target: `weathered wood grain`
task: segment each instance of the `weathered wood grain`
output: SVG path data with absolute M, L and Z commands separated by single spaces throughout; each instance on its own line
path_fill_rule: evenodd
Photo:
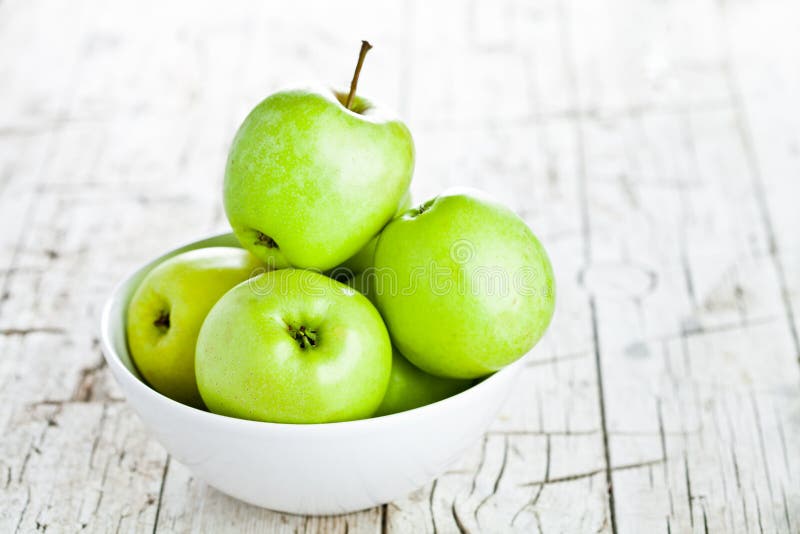
M 719 531 L 796 532 L 800 510 L 797 477 L 800 462 L 785 444 L 797 441 L 800 395 L 792 319 L 770 217 L 741 104 L 744 97 L 733 83 L 732 57 L 722 36 L 726 15 L 716 6 L 605 3 L 591 8 L 582 4 L 570 9 L 578 85 L 587 99 L 606 100 L 586 105 L 601 112 L 578 118 L 585 144 L 587 210 L 591 255 L 588 279 L 600 284 L 592 288 L 598 343 L 596 349 L 602 370 L 611 465 L 653 463 L 645 469 L 614 471 L 612 478 L 616 529 L 626 532 L 681 531 L 714 532 Z M 631 33 L 647 36 L 648 54 L 625 57 Z M 622 83 L 608 72 L 631 72 L 644 86 Z M 618 117 L 604 111 L 615 106 L 629 109 Z
M 273 6 L 258 2 L 72 2 L 4 0 L 0 10 L 0 531 L 268 532 L 797 532 L 800 527 L 800 345 L 800 210 L 800 134 L 797 8 L 794 2 L 580 2 L 571 0 L 379 3 L 303 1 Z M 219 192 L 227 145 L 238 123 L 259 99 L 288 82 L 311 80 L 347 85 L 359 38 L 374 44 L 359 89 L 399 110 L 414 132 L 418 154 L 413 194 L 419 201 L 455 184 L 489 189 L 523 216 L 549 249 L 558 277 L 559 306 L 550 333 L 531 356 L 516 389 L 486 436 L 435 482 L 392 504 L 344 517 L 308 518 L 275 513 L 236 502 L 203 484 L 148 437 L 101 362 L 96 334 L 100 306 L 114 283 L 134 265 L 176 244 L 226 227 Z

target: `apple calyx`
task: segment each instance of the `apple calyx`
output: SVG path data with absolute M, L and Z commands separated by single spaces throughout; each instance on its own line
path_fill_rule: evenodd
M 275 240 L 265 234 L 261 232 L 256 230 L 256 245 L 265 246 L 270 249 L 279 249 L 279 247 Z
M 362 43 L 357 63 L 350 87 L 350 91 L 345 102 L 345 106 L 348 110 L 352 110 L 352 105 L 355 95 L 360 73 L 366 54 L 373 47 L 367 40 L 362 40 Z
M 170 314 L 168 310 L 160 310 L 158 317 L 154 320 L 153 325 L 163 333 L 165 333 L 169 330 L 170 326 Z
M 306 346 L 315 347 L 317 343 L 316 336 L 317 338 L 317 331 L 308 329 L 304 326 L 299 327 L 299 329 L 295 329 L 291 326 L 288 326 L 288 330 L 290 334 L 298 343 L 301 349 L 305 349 Z

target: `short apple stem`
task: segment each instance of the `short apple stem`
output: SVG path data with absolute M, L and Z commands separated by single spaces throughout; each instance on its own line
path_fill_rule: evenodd
M 345 106 L 347 109 L 351 109 L 351 105 L 356 93 L 357 86 L 361 70 L 366 54 L 373 47 L 368 41 L 362 40 L 362 43 L 357 64 L 355 70 L 350 87 L 350 91 L 347 98 Z

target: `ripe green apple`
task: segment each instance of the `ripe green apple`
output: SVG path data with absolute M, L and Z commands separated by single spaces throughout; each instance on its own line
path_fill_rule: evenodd
M 449 397 L 465 390 L 472 384 L 472 380 L 452 379 L 435 376 L 424 372 L 413 365 L 395 349 L 393 349 L 392 366 L 388 388 L 381 404 L 374 415 L 381 416 L 404 411 L 430 404 Z
M 526 354 L 543 335 L 552 317 L 555 301 L 553 272 L 546 252 L 531 230 L 515 213 L 478 191 L 461 189 L 448 191 L 395 219 L 382 231 L 375 250 L 374 267 L 379 284 L 370 290 L 398 349 L 412 363 L 428 373 L 453 378 L 476 378 L 492 373 Z M 386 274 L 392 275 L 393 283 L 386 285 Z
M 350 258 L 370 241 L 391 218 L 410 183 L 414 164 L 414 148 L 410 132 L 403 123 L 359 96 L 355 98 L 349 109 L 343 104 L 347 95 L 323 89 L 298 89 L 275 93 L 256 106 L 244 121 L 234 139 L 227 163 L 224 186 L 224 205 L 229 222 L 242 245 L 269 265 L 280 267 L 290 266 L 328 270 Z
M 357 274 L 363 272 L 373 265 L 374 250 L 377 243 L 378 235 L 376 235 L 363 247 L 353 256 L 344 262 L 334 270 L 334 279 L 337 279 L 336 271 L 344 275 Z M 401 199 L 398 209 L 396 210 L 395 217 L 410 209 L 412 204 L 410 189 Z M 344 276 L 346 279 L 350 276 Z
M 374 415 L 381 416 L 408 410 L 429 404 L 451 396 L 466 389 L 472 384 L 471 380 L 454 379 L 436 376 L 426 373 L 413 365 L 393 346 L 392 357 L 392 368 L 388 388 L 381 404 Z M 374 303 L 375 289 L 379 282 L 375 273 L 370 267 L 366 270 L 355 275 L 347 280 L 347 284 L 361 293 Z
M 287 423 L 319 423 L 350 420 L 369 417 L 379 407 L 387 388 L 392 365 L 391 345 L 386 328 L 378 312 L 366 298 L 351 288 L 321 274 L 305 270 L 285 269 L 266 273 L 237 286 L 222 297 L 210 312 L 202 327 L 197 344 L 196 363 L 197 384 L 203 400 L 212 412 L 252 420 Z
M 194 361 L 196 340 L 202 324 L 209 310 L 226 291 L 253 275 L 264 271 L 263 264 L 246 250 L 230 247 L 214 247 L 185 252 L 166 260 L 148 273 L 135 292 L 128 306 L 127 323 L 127 338 L 133 361 L 144 379 L 157 391 L 177 401 L 196 407 L 203 406 L 195 381 Z

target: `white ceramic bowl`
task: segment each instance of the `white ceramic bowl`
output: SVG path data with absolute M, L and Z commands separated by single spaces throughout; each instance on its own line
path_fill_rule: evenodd
M 136 287 L 148 271 L 168 257 L 187 250 L 217 246 L 239 246 L 232 234 L 224 234 L 195 242 L 167 253 L 134 272 L 117 286 L 104 308 L 101 324 L 102 347 L 108 365 L 130 403 L 154 437 L 179 461 L 185 465 L 199 478 L 228 495 L 258 506 L 298 514 L 338 514 L 367 508 L 402 498 L 438 475 L 483 433 L 510 391 L 520 366 L 519 361 L 460 394 L 424 407 L 392 415 L 350 422 L 304 425 L 265 423 L 220 416 L 183 405 L 156 392 L 141 380 L 129 356 L 124 327 L 127 305 Z

